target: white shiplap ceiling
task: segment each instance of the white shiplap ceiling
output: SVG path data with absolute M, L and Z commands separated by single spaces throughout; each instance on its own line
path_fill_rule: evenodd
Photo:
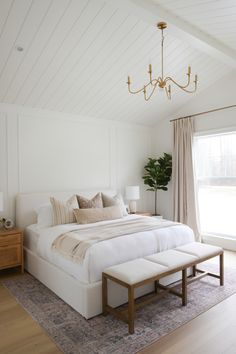
M 177 0 L 154 0 L 154 3 L 160 5 L 167 10 L 174 13 L 175 15 L 211 36 L 233 49 L 236 50 L 236 0 Z
M 234 51 L 236 44 L 235 38 L 231 34 L 236 32 L 235 22 L 236 10 L 235 1 L 187 1 L 159 0 L 151 1 L 119 0 L 0 0 L 0 43 L 1 47 L 0 64 L 0 102 L 8 103 L 69 113 L 80 114 L 98 118 L 128 121 L 146 124 L 154 124 L 157 120 L 173 113 L 194 96 L 173 89 L 173 97 L 170 102 L 160 93 L 155 95 L 151 101 L 144 102 L 142 95 L 128 95 L 126 84 L 127 74 L 131 74 L 134 84 L 142 85 L 147 75 L 147 68 L 150 61 L 158 74 L 160 67 L 160 33 L 156 30 L 155 22 L 165 19 L 169 24 L 172 15 L 182 17 L 185 22 L 191 22 L 196 28 L 217 40 L 224 50 L 227 45 L 232 52 L 222 53 L 222 60 L 217 58 L 198 47 L 176 34 L 176 23 L 170 24 L 166 34 L 165 48 L 166 52 L 166 72 L 180 81 L 184 79 L 187 68 L 191 63 L 193 72 L 199 75 L 199 92 L 233 70 L 233 65 L 227 64 L 223 58 L 224 54 L 231 55 L 231 64 L 234 60 Z M 156 15 L 167 10 L 167 18 Z M 147 7 L 146 4 L 154 6 L 157 14 Z M 24 51 L 18 51 L 16 47 L 23 47 Z M 203 13 L 199 20 L 197 12 Z M 227 26 L 222 26 L 226 19 Z M 209 26 L 207 20 L 211 21 Z

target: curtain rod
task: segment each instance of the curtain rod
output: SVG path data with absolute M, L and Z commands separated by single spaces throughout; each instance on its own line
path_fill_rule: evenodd
M 209 113 L 218 111 L 230 108 L 236 107 L 236 104 L 234 104 L 234 105 L 222 107 L 206 111 L 197 113 L 182 117 L 176 118 L 169 121 L 172 122 L 178 120 L 187 118 L 192 117 L 198 116 Z

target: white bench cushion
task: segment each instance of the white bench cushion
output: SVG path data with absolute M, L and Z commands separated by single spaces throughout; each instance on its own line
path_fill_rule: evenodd
M 104 270 L 104 274 L 105 273 L 114 277 L 130 285 L 143 281 L 152 277 L 163 273 L 168 271 L 168 267 L 163 266 L 149 261 L 142 258 L 134 260 L 117 265 L 108 268 Z
M 217 255 L 224 250 L 220 247 L 210 245 L 201 243 L 199 242 L 191 242 L 193 243 L 186 244 L 186 245 L 175 248 L 175 250 L 195 256 L 199 258 L 203 258 L 212 256 L 213 258 L 215 254 L 216 255 Z
M 176 250 L 171 249 L 169 250 L 158 253 L 146 257 L 144 258 L 148 260 L 166 266 L 170 269 L 172 269 L 184 266 L 198 260 L 198 257 L 185 253 L 176 251 Z

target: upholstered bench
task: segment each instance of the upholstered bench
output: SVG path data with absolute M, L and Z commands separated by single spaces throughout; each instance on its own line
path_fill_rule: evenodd
M 188 284 L 207 275 L 209 275 L 220 279 L 220 285 L 223 285 L 224 280 L 223 275 L 223 249 L 219 247 L 204 244 L 196 242 L 192 242 L 183 246 L 161 252 L 142 258 L 137 259 L 117 265 L 105 269 L 102 275 L 102 290 L 103 312 L 105 314 L 109 312 L 128 323 L 129 329 L 129 333 L 134 333 L 134 319 L 135 309 L 154 300 L 153 297 L 147 296 L 145 300 L 140 301 L 135 305 L 134 292 L 135 288 L 154 282 L 154 297 L 160 297 L 169 292 L 181 297 L 183 306 L 187 305 L 187 284 Z M 107 281 L 109 280 L 115 282 L 128 289 L 128 311 L 111 307 L 108 303 L 108 292 Z M 209 273 L 196 268 L 198 264 L 216 256 L 220 256 L 220 274 Z M 182 271 L 182 278 L 180 282 L 172 284 L 168 286 L 164 286 L 159 283 L 159 279 L 174 273 Z M 187 269 L 192 267 L 192 275 L 187 278 Z M 180 292 L 174 289 L 182 285 L 182 291 Z M 162 290 L 160 293 L 158 289 Z

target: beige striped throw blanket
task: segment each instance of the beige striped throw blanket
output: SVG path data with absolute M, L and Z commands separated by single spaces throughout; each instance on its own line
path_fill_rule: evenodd
M 122 221 L 90 227 L 75 230 L 62 234 L 55 239 L 52 245 L 53 250 L 57 251 L 65 257 L 79 263 L 82 263 L 85 257 L 87 251 L 93 244 L 107 240 L 117 237 L 133 234 L 140 232 L 148 231 L 163 228 L 179 225 L 181 224 L 165 220 L 156 220 L 153 218 L 146 217 L 146 218 L 135 219 Z

